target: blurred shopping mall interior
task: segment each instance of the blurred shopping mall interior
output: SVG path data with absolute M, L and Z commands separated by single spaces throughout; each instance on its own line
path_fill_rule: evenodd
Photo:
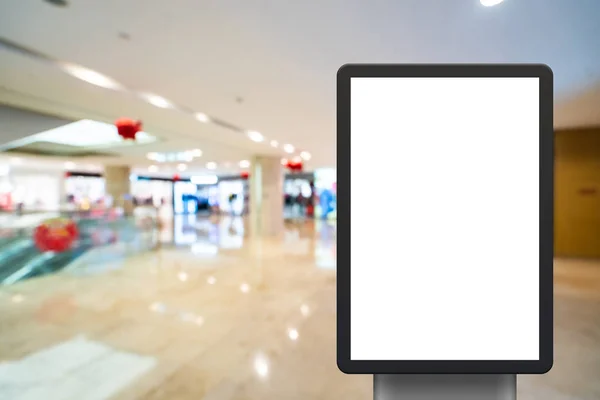
M 186 0 L 0 0 L 0 342 L 0 399 L 212 399 L 367 399 L 372 397 L 372 377 L 343 375 L 336 366 L 335 342 L 336 224 L 336 165 L 335 80 L 337 68 L 347 63 L 545 63 L 553 69 L 555 81 L 555 364 L 549 375 L 519 377 L 520 399 L 600 399 L 600 159 L 600 0 L 337 0 L 306 2 L 243 0 L 208 1 Z M 372 193 L 374 219 L 393 212 L 401 189 L 392 178 L 384 188 L 361 182 L 361 189 Z

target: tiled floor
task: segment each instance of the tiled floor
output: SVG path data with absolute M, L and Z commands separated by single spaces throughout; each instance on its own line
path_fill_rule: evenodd
M 337 370 L 335 359 L 335 227 L 327 224 L 304 222 L 287 226 L 288 232 L 282 241 L 239 239 L 239 230 L 225 229 L 223 234 L 238 235 L 237 239 L 225 238 L 226 248 L 211 240 L 206 230 L 200 229 L 193 245 L 136 256 L 98 271 L 97 266 L 88 274 L 74 268 L 61 274 L 23 282 L 0 290 L 0 361 L 0 398 L 21 399 L 208 399 L 212 400 L 289 399 L 372 399 L 372 378 L 368 376 L 347 376 Z M 556 265 L 556 358 L 554 370 L 544 376 L 519 378 L 520 399 L 600 399 L 600 276 L 600 263 L 557 260 Z

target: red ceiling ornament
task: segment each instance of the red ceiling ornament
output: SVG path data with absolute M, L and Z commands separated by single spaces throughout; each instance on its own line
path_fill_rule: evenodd
M 124 140 L 131 140 L 135 141 L 137 133 L 141 132 L 142 126 L 142 121 L 135 120 L 128 118 L 119 118 L 115 123 L 118 133 Z
M 173 181 L 176 182 L 180 180 L 181 179 L 179 174 L 175 174 L 173 177 Z
M 242 171 L 241 173 L 241 177 L 244 179 L 248 179 L 250 175 L 248 171 Z
M 301 172 L 303 169 L 303 164 L 302 160 L 298 160 L 297 159 L 293 160 L 287 160 L 286 167 L 287 168 L 292 172 Z
M 36 246 L 40 251 L 45 252 L 51 251 L 56 252 L 63 252 L 69 250 L 78 237 L 79 233 L 77 226 L 72 220 L 63 218 L 53 218 L 45 221 L 35 228 L 33 235 L 33 239 Z

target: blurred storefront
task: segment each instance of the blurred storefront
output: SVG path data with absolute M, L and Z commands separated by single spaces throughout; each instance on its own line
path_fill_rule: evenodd
M 247 201 L 249 192 L 248 181 L 240 177 L 240 178 L 223 179 L 218 182 L 218 207 L 222 213 L 230 215 L 241 215 L 247 212 Z
M 25 212 L 42 211 L 58 211 L 66 198 L 64 191 L 64 174 L 62 170 L 51 170 L 23 165 L 16 166 L 0 165 L 0 208 L 6 211 L 18 209 Z
M 137 206 L 150 206 L 159 207 L 162 205 L 171 205 L 173 200 L 173 181 L 169 179 L 164 179 L 144 177 L 135 177 L 131 179 L 131 194 L 133 197 L 134 204 Z
M 298 174 L 294 173 L 285 175 L 283 193 L 284 191 L 284 218 L 290 218 L 305 217 L 312 216 L 313 212 L 311 211 L 314 203 L 314 195 L 313 191 L 314 179 L 314 175 L 310 173 L 302 173 Z
M 76 208 L 86 210 L 91 208 L 95 205 L 98 205 L 103 202 L 106 194 L 105 187 L 105 179 L 99 174 L 71 173 L 66 174 L 64 181 L 66 197 L 67 203 L 74 205 Z

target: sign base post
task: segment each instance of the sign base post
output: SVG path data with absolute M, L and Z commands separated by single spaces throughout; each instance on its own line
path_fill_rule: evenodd
M 516 400 L 516 375 L 478 375 L 374 375 L 374 400 Z

